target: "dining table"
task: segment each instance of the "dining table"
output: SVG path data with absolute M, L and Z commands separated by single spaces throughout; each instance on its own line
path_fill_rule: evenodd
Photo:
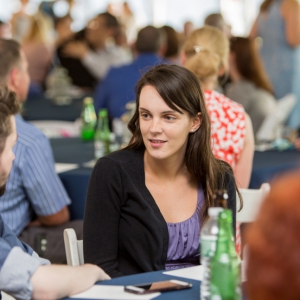
M 93 142 L 84 142 L 79 138 L 57 138 L 55 139 L 50 139 L 56 164 L 57 163 L 72 164 L 75 166 L 68 171 L 60 172 L 59 175 L 72 201 L 70 207 L 71 217 L 74 219 L 83 219 L 85 202 L 89 179 L 92 172 L 92 169 L 95 163 L 94 158 L 94 146 Z M 256 189 L 260 188 L 261 184 L 267 182 L 272 184 L 272 181 L 285 173 L 296 169 L 300 167 L 300 152 L 295 149 L 289 149 L 281 151 L 277 150 L 259 151 L 255 151 L 254 155 L 252 173 L 249 188 L 252 189 Z

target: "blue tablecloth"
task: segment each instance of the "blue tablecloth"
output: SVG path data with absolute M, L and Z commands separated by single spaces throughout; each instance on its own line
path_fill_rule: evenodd
M 71 138 L 69 139 L 52 139 L 50 140 L 54 153 L 55 161 L 61 163 L 76 163 L 80 165 L 77 169 L 59 174 L 59 175 L 72 201 L 70 208 L 72 219 L 83 219 L 85 198 L 89 179 L 92 169 L 90 168 L 83 167 L 83 163 L 92 160 L 94 155 L 93 144 L 84 142 L 77 138 Z M 270 182 L 275 178 L 284 173 L 300 167 L 300 151 L 294 150 L 287 150 L 283 151 L 271 150 L 273 151 L 255 152 L 253 164 L 253 169 L 249 188 L 255 189 L 260 187 L 263 182 Z
M 200 286 L 201 282 L 197 280 L 193 280 L 184 278 L 167 275 L 163 274 L 164 271 L 157 271 L 155 272 L 151 272 L 133 275 L 129 276 L 125 276 L 106 281 L 97 283 L 103 285 L 130 285 L 139 284 L 157 281 L 161 281 L 175 279 L 184 281 L 192 283 L 192 288 L 184 290 L 178 291 L 174 291 L 161 293 L 161 295 L 153 299 L 163 300 L 161 299 L 168 300 L 191 300 L 195 299 L 200 300 Z M 63 298 L 66 299 L 71 300 L 71 298 Z M 101 295 L 99 295 L 99 299 L 101 299 Z M 242 298 L 245 300 L 245 296 Z M 80 298 L 76 298 L 79 299 L 84 299 Z
M 23 110 L 22 114 L 25 120 L 29 121 L 46 120 L 51 120 L 70 121 L 72 122 L 79 118 L 81 113 L 83 102 L 83 97 L 73 99 L 70 105 L 59 106 L 54 104 L 51 100 L 46 98 L 42 96 L 37 96 L 29 99 L 24 103 Z

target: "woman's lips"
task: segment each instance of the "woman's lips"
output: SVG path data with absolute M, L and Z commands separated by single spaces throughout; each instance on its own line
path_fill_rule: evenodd
M 149 139 L 149 141 L 152 147 L 157 148 L 161 147 L 164 143 L 165 143 L 167 142 L 163 140 L 153 139 Z

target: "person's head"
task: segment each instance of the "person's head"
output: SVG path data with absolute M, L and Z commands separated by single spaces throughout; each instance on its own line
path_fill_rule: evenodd
M 176 151 L 183 154 L 183 162 L 192 176 L 201 182 L 203 188 L 206 194 L 206 204 L 203 211 L 203 216 L 206 217 L 207 213 L 207 209 L 212 203 L 213 192 L 216 188 L 217 178 L 227 171 L 225 165 L 217 162 L 212 153 L 211 144 L 211 132 L 210 119 L 206 107 L 204 96 L 199 81 L 195 75 L 185 68 L 175 65 L 158 65 L 147 72 L 138 82 L 136 88 L 136 110 L 128 125 L 129 129 L 133 135 L 128 147 L 130 149 L 146 149 L 151 155 L 153 144 L 151 139 L 158 139 L 164 143 L 163 149 L 159 150 L 156 158 L 163 160 L 164 158 L 173 156 Z M 149 116 L 151 122 L 147 121 Z
M 158 29 L 153 26 L 147 26 L 143 28 L 138 32 L 136 43 L 135 41 L 135 50 L 139 53 L 158 53 L 162 44 L 162 35 L 159 29 Z
M 70 14 L 67 14 L 67 15 L 55 19 L 54 21 L 54 25 L 57 36 L 61 41 L 66 40 L 72 36 L 73 32 L 71 29 L 71 25 L 73 21 L 73 20 Z
M 18 113 L 20 106 L 18 101 L 17 101 L 15 93 L 8 90 L 8 88 L 4 86 L 0 86 L 0 196 L 2 196 L 5 191 L 5 184 L 11 169 L 12 163 L 14 159 L 14 154 L 12 150 L 17 138 L 16 127 L 15 123 L 14 114 Z
M 11 25 L 8 23 L 4 22 L 0 20 L 0 38 L 7 38 L 7 39 L 11 37 Z
M 256 222 L 252 224 L 246 233 L 246 242 L 248 245 L 247 289 L 248 299 L 263 300 L 280 300 L 285 299 L 294 300 L 299 299 L 300 291 L 300 256 L 299 258 L 300 246 L 299 232 L 300 224 L 300 174 L 298 170 L 297 172 L 286 175 L 272 184 L 269 196 L 265 200 L 262 205 Z
M 214 13 L 207 16 L 204 21 L 204 25 L 212 26 L 213 27 L 217 28 L 223 32 L 226 37 L 227 35 L 228 39 L 231 35 L 230 31 L 230 27 L 225 21 L 223 17 L 220 13 Z
M 186 21 L 184 24 L 183 32 L 185 37 L 185 38 L 189 36 L 190 34 L 194 29 L 194 24 L 190 21 Z
M 268 11 L 270 7 L 274 1 L 275 0 L 267 0 L 263 1 L 260 7 L 260 11 L 263 12 L 264 12 Z
M 87 40 L 93 47 L 98 48 L 104 47 L 107 38 L 115 36 L 116 31 L 118 30 L 119 24 L 115 16 L 107 12 L 100 14 L 89 22 L 86 28 L 86 38 Z
M 222 76 L 228 68 L 229 45 L 229 41 L 221 31 L 211 26 L 205 26 L 192 32 L 187 39 L 183 47 L 181 55 L 181 61 L 182 65 L 191 71 L 196 75 L 203 85 L 207 82 L 214 82 L 216 85 L 218 76 Z
M 179 41 L 177 33 L 171 26 L 164 25 L 166 26 L 161 27 L 162 31 L 163 29 L 166 35 L 166 50 L 164 54 L 164 57 L 168 59 L 175 58 L 177 58 L 179 50 Z
M 28 92 L 30 81 L 28 70 L 28 63 L 24 53 L 22 50 L 20 45 L 17 41 L 4 39 L 0 39 L 0 66 L 1 64 L 0 73 L 0 85 L 7 85 L 9 89 L 15 92 L 19 101 L 22 102 L 26 100 Z
M 234 72 L 238 72 L 240 77 L 253 83 L 258 87 L 263 89 L 271 93 L 273 93 L 272 87 L 270 82 L 265 71 L 261 60 L 259 56 L 258 50 L 255 44 L 255 41 L 251 39 L 243 37 L 233 37 L 230 41 L 229 73 Z
M 27 33 L 22 41 L 21 40 L 22 45 L 29 43 L 39 42 L 44 43 L 50 43 L 51 41 L 50 37 L 50 33 L 52 29 L 49 25 L 43 13 L 39 12 L 37 12 L 31 19 L 31 23 Z

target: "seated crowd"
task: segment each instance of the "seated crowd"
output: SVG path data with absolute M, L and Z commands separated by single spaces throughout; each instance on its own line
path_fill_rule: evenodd
M 238 204 L 235 197 L 240 188 L 249 188 L 254 151 L 255 136 L 270 111 L 276 104 L 274 89 L 263 64 L 255 41 L 250 38 L 232 36 L 229 28 L 220 14 L 212 14 L 205 19 L 205 25 L 186 34 L 177 33 L 170 25 L 159 28 L 150 25 L 140 29 L 134 39 L 130 30 L 122 22 L 130 17 L 118 17 L 107 11 L 99 14 L 88 22 L 84 29 L 76 33 L 71 30 L 72 19 L 70 14 L 52 21 L 40 8 L 34 17 L 26 17 L 26 26 L 18 31 L 18 13 L 12 17 L 11 26 L 13 39 L 7 38 L 7 28 L 0 41 L 0 289 L 18 299 L 54 299 L 78 293 L 99 281 L 121 276 L 160 270 L 169 270 L 199 265 L 199 237 L 201 228 L 208 218 L 208 209 L 213 206 L 213 194 L 216 189 L 226 189 L 228 193 L 228 208 L 232 211 L 234 232 L 239 236 L 239 227 L 235 220 L 237 208 L 242 209 L 243 202 L 240 196 Z M 71 220 L 68 206 L 71 201 L 55 170 L 55 163 L 49 140 L 41 131 L 22 119 L 21 106 L 27 100 L 30 87 L 40 92 L 45 91 L 47 78 L 56 66 L 65 68 L 73 84 L 85 92 L 94 93 L 94 110 L 107 109 L 110 121 L 121 118 L 128 102 L 135 102 L 134 114 L 128 124 L 132 137 L 126 147 L 99 159 L 93 169 L 87 193 L 84 220 Z M 255 264 L 259 264 L 263 274 L 276 263 L 275 244 L 281 244 L 270 236 L 276 218 L 285 221 L 282 189 L 283 183 L 278 183 L 278 194 L 272 191 L 263 208 L 269 215 L 260 214 L 258 223 L 246 234 L 250 248 L 249 289 L 250 300 L 255 298 L 262 285 L 273 287 L 267 281 L 255 279 Z M 66 262 L 63 234 L 65 228 L 74 228 L 78 239 L 83 239 L 85 264 L 79 267 L 63 266 Z M 268 232 L 259 231 L 267 218 L 274 223 Z M 291 199 L 296 199 L 295 179 L 291 177 Z M 264 252 L 267 247 L 263 239 L 268 237 L 274 249 Z M 273 292 L 266 289 L 263 297 L 256 299 L 269 299 Z M 262 253 L 269 253 L 268 261 L 261 262 L 267 258 Z M 126 35 L 130 31 L 130 45 Z

